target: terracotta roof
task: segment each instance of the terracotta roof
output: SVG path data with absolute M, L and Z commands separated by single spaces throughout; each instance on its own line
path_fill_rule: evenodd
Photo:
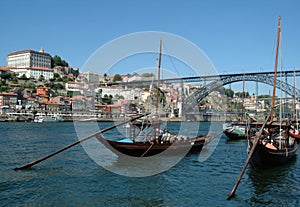
M 55 71 L 53 69 L 49 68 L 35 67 L 28 67 L 24 68 L 10 68 L 10 70 L 25 70 L 23 69 L 28 70 L 36 70 L 51 71 Z
M 53 69 L 49 68 L 36 67 L 32 67 L 28 69 L 34 70 L 38 70 L 51 71 L 55 71 Z
M 21 85 L 22 84 L 17 84 L 9 83 L 8 85 L 12 87 L 20 87 Z
M 10 71 L 10 68 L 4 67 L 0 67 L 0 71 Z
M 17 94 L 12 92 L 1 92 L 0 95 L 6 95 L 17 96 Z
M 31 53 L 42 54 L 50 56 L 52 56 L 48 53 L 44 52 L 40 52 L 30 49 L 25 49 L 27 50 L 22 50 L 9 53 L 8 56 L 13 55 L 25 53 Z
M 83 100 L 84 97 L 82 96 L 75 96 L 71 98 L 72 102 L 74 100 Z
M 46 103 L 51 104 L 61 104 L 59 102 L 53 99 L 51 99 Z

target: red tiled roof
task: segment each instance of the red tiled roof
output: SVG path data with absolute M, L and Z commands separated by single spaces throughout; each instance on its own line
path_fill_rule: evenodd
M 49 104 L 61 104 L 59 102 L 53 99 L 51 99 L 46 103 Z
M 40 54 L 49 55 L 50 57 L 50 54 L 45 52 L 41 52 L 30 49 L 25 49 L 27 50 L 22 50 L 9 53 L 8 56 L 13 55 L 25 53 L 33 53 Z
M 32 67 L 28 69 L 34 70 L 38 70 L 51 71 L 55 71 L 53 69 L 49 68 L 36 67 Z
M 21 85 L 22 84 L 17 84 L 9 83 L 8 85 L 12 87 L 20 87 Z
M 17 96 L 17 94 L 12 92 L 1 92 L 0 95 L 6 95 Z
M 10 71 L 10 68 L 4 67 L 0 67 L 0 71 Z
M 23 69 L 28 70 L 35 70 L 50 71 L 55 71 L 53 69 L 49 68 L 35 67 L 28 67 L 24 68 L 10 68 L 10 70 L 25 70 Z
M 75 96 L 70 99 L 72 100 L 83 100 L 84 97 L 82 96 Z

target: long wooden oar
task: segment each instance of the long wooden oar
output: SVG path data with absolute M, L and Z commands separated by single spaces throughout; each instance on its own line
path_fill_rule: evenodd
M 150 114 L 144 114 L 123 122 L 109 127 L 99 131 L 93 134 L 87 136 L 77 141 L 62 148 L 50 154 L 40 158 L 36 160 L 25 165 L 18 167 L 12 169 L 14 170 L 21 170 L 29 168 L 53 156 L 70 148 L 80 143 L 98 135 L 115 128 L 119 126 L 143 117 L 148 115 Z
M 258 142 L 260 138 L 264 128 L 266 124 L 267 123 L 270 116 L 270 114 L 266 119 L 259 132 L 258 137 L 257 135 L 254 141 L 253 145 L 250 152 L 249 153 L 244 165 L 241 172 L 239 177 L 238 178 L 238 179 L 231 192 L 227 198 L 227 200 L 228 200 L 233 197 L 238 186 L 244 173 L 247 166 L 250 160 L 251 159 L 256 147 Z

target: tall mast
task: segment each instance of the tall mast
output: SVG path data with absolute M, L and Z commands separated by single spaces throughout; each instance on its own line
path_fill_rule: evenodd
M 297 117 L 296 104 L 296 73 L 294 68 L 294 75 L 293 73 L 294 83 L 294 92 L 293 107 L 293 114 L 294 112 L 293 116 L 295 117 L 293 117 L 295 121 L 297 121 Z
M 160 79 L 160 72 L 161 64 L 162 48 L 162 39 L 160 39 L 160 48 L 159 52 L 158 65 L 158 76 L 157 87 L 157 91 L 156 106 L 156 115 L 158 114 L 158 110 L 159 96 Z
M 270 118 L 270 121 L 273 121 L 273 119 L 275 116 L 274 110 L 275 104 L 276 87 L 277 75 L 278 59 L 278 52 L 280 44 L 280 39 L 281 29 L 280 22 L 281 18 L 279 15 L 278 20 L 278 28 L 277 35 L 276 52 L 275 64 L 274 73 L 274 82 L 273 86 L 272 103 Z
M 245 92 L 245 74 L 244 72 L 243 79 L 243 83 L 242 98 L 242 120 L 240 121 L 244 121 L 244 106 Z

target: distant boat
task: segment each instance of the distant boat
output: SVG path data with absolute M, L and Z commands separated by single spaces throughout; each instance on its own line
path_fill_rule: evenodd
M 245 120 L 244 105 L 244 95 L 245 81 L 243 78 L 243 83 L 242 102 L 242 110 L 241 115 L 242 113 L 241 120 L 241 121 L 237 123 L 227 123 L 224 125 L 223 126 L 223 131 L 225 135 L 230 139 L 228 140 L 237 140 L 246 139 L 247 137 L 247 130 L 246 125 L 247 127 L 247 122 L 243 121 Z
M 232 124 L 227 124 L 224 128 L 223 126 L 224 133 L 229 139 L 230 140 L 235 140 L 246 139 L 247 137 L 247 135 L 246 130 L 247 132 L 246 126 L 238 125 L 233 124 L 235 123 L 230 123 Z M 246 124 L 244 123 L 243 123 L 244 125 Z
M 64 119 L 56 115 L 54 116 L 41 116 L 35 117 L 34 122 L 38 123 L 49 122 L 60 122 L 64 121 Z

